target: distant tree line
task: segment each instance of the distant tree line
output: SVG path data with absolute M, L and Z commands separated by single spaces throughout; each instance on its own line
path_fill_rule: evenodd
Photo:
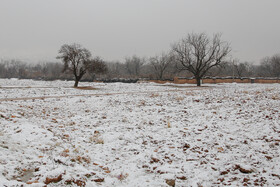
M 149 58 L 150 59 L 134 56 L 126 58 L 123 62 L 116 61 L 116 62 L 104 62 L 109 70 L 104 74 L 87 73 L 83 79 L 91 81 L 96 79 L 115 78 L 141 78 L 163 80 L 168 79 L 172 79 L 176 76 L 185 77 L 189 77 L 193 75 L 185 70 L 178 69 L 176 64 L 172 59 L 173 57 L 163 53 L 163 54 Z M 60 79 L 64 80 L 67 79 L 73 79 L 72 75 L 66 73 L 62 73 L 64 66 L 61 62 L 44 62 L 35 64 L 26 62 L 19 60 L 2 60 L 0 62 L 0 78 L 8 78 L 31 79 L 53 80 Z M 280 55 L 275 55 L 273 56 L 264 58 L 259 65 L 247 62 L 241 62 L 237 60 L 233 60 L 226 63 L 219 67 L 214 68 L 204 76 L 222 76 L 245 77 L 271 77 L 280 78 Z
M 35 64 L 30 63 L 19 60 L 1 60 L 0 63 L 0 77 L 3 78 L 9 78 L 30 79 L 36 79 L 53 80 L 63 78 L 68 78 L 61 74 L 63 66 L 61 63 L 55 62 L 47 62 Z
M 161 53 L 152 57 L 146 58 L 135 55 L 126 58 L 122 61 L 108 62 L 104 61 L 101 57 L 92 57 L 90 52 L 78 44 L 64 45 L 60 48 L 57 58 L 63 62 L 47 62 L 34 64 L 17 60 L 0 60 L 0 78 L 38 79 L 43 80 L 54 80 L 58 79 L 65 80 L 75 80 L 76 87 L 79 81 L 83 80 L 87 81 L 113 79 L 147 79 L 168 80 L 172 79 L 176 76 L 181 77 L 194 77 L 199 85 L 200 79 L 207 76 L 217 77 L 218 76 L 223 77 L 227 76 L 236 77 L 271 77 L 280 78 L 280 55 L 276 55 L 262 59 L 259 65 L 248 62 L 243 62 L 236 59 L 232 60 L 226 58 L 231 50 L 229 44 L 221 40 L 221 34 L 215 34 L 212 38 L 203 33 L 199 34 L 192 33 L 178 42 L 172 45 L 170 51 Z

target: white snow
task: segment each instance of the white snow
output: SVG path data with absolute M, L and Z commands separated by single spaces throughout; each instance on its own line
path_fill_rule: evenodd
M 52 186 L 78 185 L 83 186 L 168 186 L 166 180 L 174 179 L 177 186 L 193 186 L 252 185 L 275 186 L 280 185 L 280 153 L 279 149 L 280 137 L 280 84 L 228 84 L 206 85 L 200 88 L 190 85 L 184 85 L 145 83 L 128 84 L 118 83 L 89 83 L 81 82 L 79 86 L 89 86 L 95 89 L 78 89 L 72 88 L 73 82 L 63 81 L 45 82 L 41 81 L 0 79 L 0 186 L 26 185 L 37 186 L 45 186 L 48 182 Z

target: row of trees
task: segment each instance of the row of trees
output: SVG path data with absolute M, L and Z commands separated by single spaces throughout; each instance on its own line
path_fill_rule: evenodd
M 219 34 L 214 35 L 213 38 L 209 38 L 205 33 L 197 34 L 193 33 L 188 35 L 188 36 L 177 43 L 173 45 L 170 55 L 163 55 L 159 57 L 155 57 L 150 59 L 150 63 L 159 77 L 162 78 L 164 72 L 167 68 L 170 63 L 175 62 L 179 70 L 185 70 L 189 72 L 194 76 L 197 81 L 197 86 L 200 86 L 200 81 L 212 68 L 220 66 L 224 63 L 226 63 L 226 58 L 231 51 L 230 47 L 228 43 L 221 40 L 221 35 Z M 58 59 L 61 59 L 64 64 L 63 72 L 70 71 L 74 76 L 75 82 L 74 87 L 77 87 L 79 82 L 83 76 L 95 66 L 94 62 L 91 58 L 91 52 L 77 44 L 68 45 L 66 44 L 60 48 Z M 134 74 L 139 77 L 140 71 L 140 67 L 144 65 L 144 61 L 134 56 L 131 59 L 127 57 L 125 65 L 130 75 Z
M 146 59 L 135 56 L 129 57 L 130 67 L 125 63 L 128 61 L 120 62 L 105 62 L 107 69 L 107 73 L 103 74 L 95 73 L 86 73 L 83 79 L 91 81 L 97 78 L 138 78 L 157 79 L 161 80 L 174 78 L 176 76 L 180 76 L 185 77 L 192 76 L 189 72 L 185 71 L 179 70 L 176 64 L 174 64 L 172 60 L 168 61 L 162 60 L 168 58 L 164 53 L 160 55 Z M 63 65 L 61 62 L 44 62 L 36 64 L 32 64 L 17 60 L 0 60 L 0 78 L 10 78 L 33 79 L 53 80 L 58 79 L 73 79 L 71 74 L 62 73 Z M 237 60 L 233 60 L 223 65 L 223 66 L 214 68 L 207 73 L 206 76 L 222 76 L 245 77 L 280 77 L 280 55 L 276 55 L 271 57 L 267 57 L 262 60 L 260 65 L 256 65 L 246 62 L 241 62 Z M 143 63 L 139 66 L 135 66 L 138 68 L 138 75 L 131 70 L 135 68 L 134 63 L 130 60 L 135 58 L 142 59 Z M 172 59 L 172 56 L 167 59 Z
M 77 87 L 80 80 L 85 79 L 90 81 L 96 78 L 132 78 L 165 79 L 171 79 L 175 76 L 183 76 L 185 77 L 192 76 L 196 78 L 198 87 L 200 84 L 200 78 L 207 76 L 223 76 L 246 77 L 280 77 L 280 56 L 276 55 L 271 57 L 267 57 L 262 60 L 260 65 L 254 65 L 251 63 L 229 59 L 230 47 L 229 43 L 221 40 L 221 34 L 216 34 L 212 37 L 207 36 L 205 33 L 197 34 L 192 33 L 173 45 L 170 51 L 150 58 L 142 58 L 135 55 L 134 56 L 125 58 L 123 62 L 106 62 L 99 57 L 93 57 L 90 51 L 77 44 L 63 45 L 60 49 L 57 58 L 64 63 L 53 62 L 34 64 L 33 65 L 14 60 L 7 61 L 3 60 L 0 63 L 0 78 L 38 78 L 47 80 L 60 79 L 74 79 Z
M 34 64 L 27 63 L 19 60 L 1 60 L 0 63 L 0 78 L 10 78 L 31 79 L 39 79 L 52 80 L 61 78 L 65 78 L 67 77 L 62 77 L 61 72 L 62 68 L 62 64 L 57 62 L 46 62 L 42 63 Z

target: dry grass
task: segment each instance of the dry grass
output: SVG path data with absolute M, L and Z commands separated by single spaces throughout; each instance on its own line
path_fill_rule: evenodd
M 99 131 L 95 131 L 93 137 L 92 135 L 89 139 L 90 142 L 93 142 L 97 144 L 104 144 L 104 140 L 101 136 L 100 132 Z
M 137 105 L 140 106 L 146 106 L 146 101 L 145 100 L 141 100 L 139 104 Z
M 37 87 L 25 86 L 21 87 L 17 86 L 15 87 L 11 86 L 11 87 L 0 86 L 0 89 L 48 89 L 59 88 L 57 87 Z
M 280 100 L 280 97 L 278 95 L 274 95 L 270 98 L 272 98 L 272 100 Z
M 171 124 L 169 120 L 168 119 L 167 127 L 170 128 L 171 128 Z
M 123 174 L 125 173 L 120 173 L 122 174 L 115 176 L 121 181 L 125 180 L 128 176 L 128 173 Z
M 209 88 L 209 86 L 202 86 L 188 85 L 184 85 L 180 84 L 176 85 L 174 84 L 170 84 L 172 85 L 157 85 L 160 86 L 168 87 L 183 88 L 189 88 L 198 89 Z
M 189 96 L 193 96 L 196 95 L 192 92 L 186 92 L 185 95 Z
M 159 97 L 159 93 L 153 93 L 149 96 L 152 98 Z
M 275 90 L 275 88 L 266 88 L 265 90 L 266 92 L 270 92 Z
M 76 87 L 76 89 L 85 90 L 96 90 L 98 89 L 90 86 L 84 86 L 82 87 Z
M 184 97 L 180 96 L 179 96 L 174 99 L 177 101 L 183 101 L 184 99 Z

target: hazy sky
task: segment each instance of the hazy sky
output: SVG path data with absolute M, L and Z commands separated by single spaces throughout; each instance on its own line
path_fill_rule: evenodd
M 230 43 L 233 49 L 232 56 L 242 61 L 259 62 L 261 58 L 275 54 L 280 52 L 280 10 L 280 0 L 0 0 L 0 58 L 13 58 L 36 61 L 56 61 L 57 52 L 63 44 L 79 43 L 90 50 L 94 56 L 98 55 L 107 60 L 121 60 L 127 56 L 136 55 L 148 57 L 170 50 L 170 45 L 192 32 L 205 32 L 210 35 L 219 32 L 223 34 L 222 38 Z

